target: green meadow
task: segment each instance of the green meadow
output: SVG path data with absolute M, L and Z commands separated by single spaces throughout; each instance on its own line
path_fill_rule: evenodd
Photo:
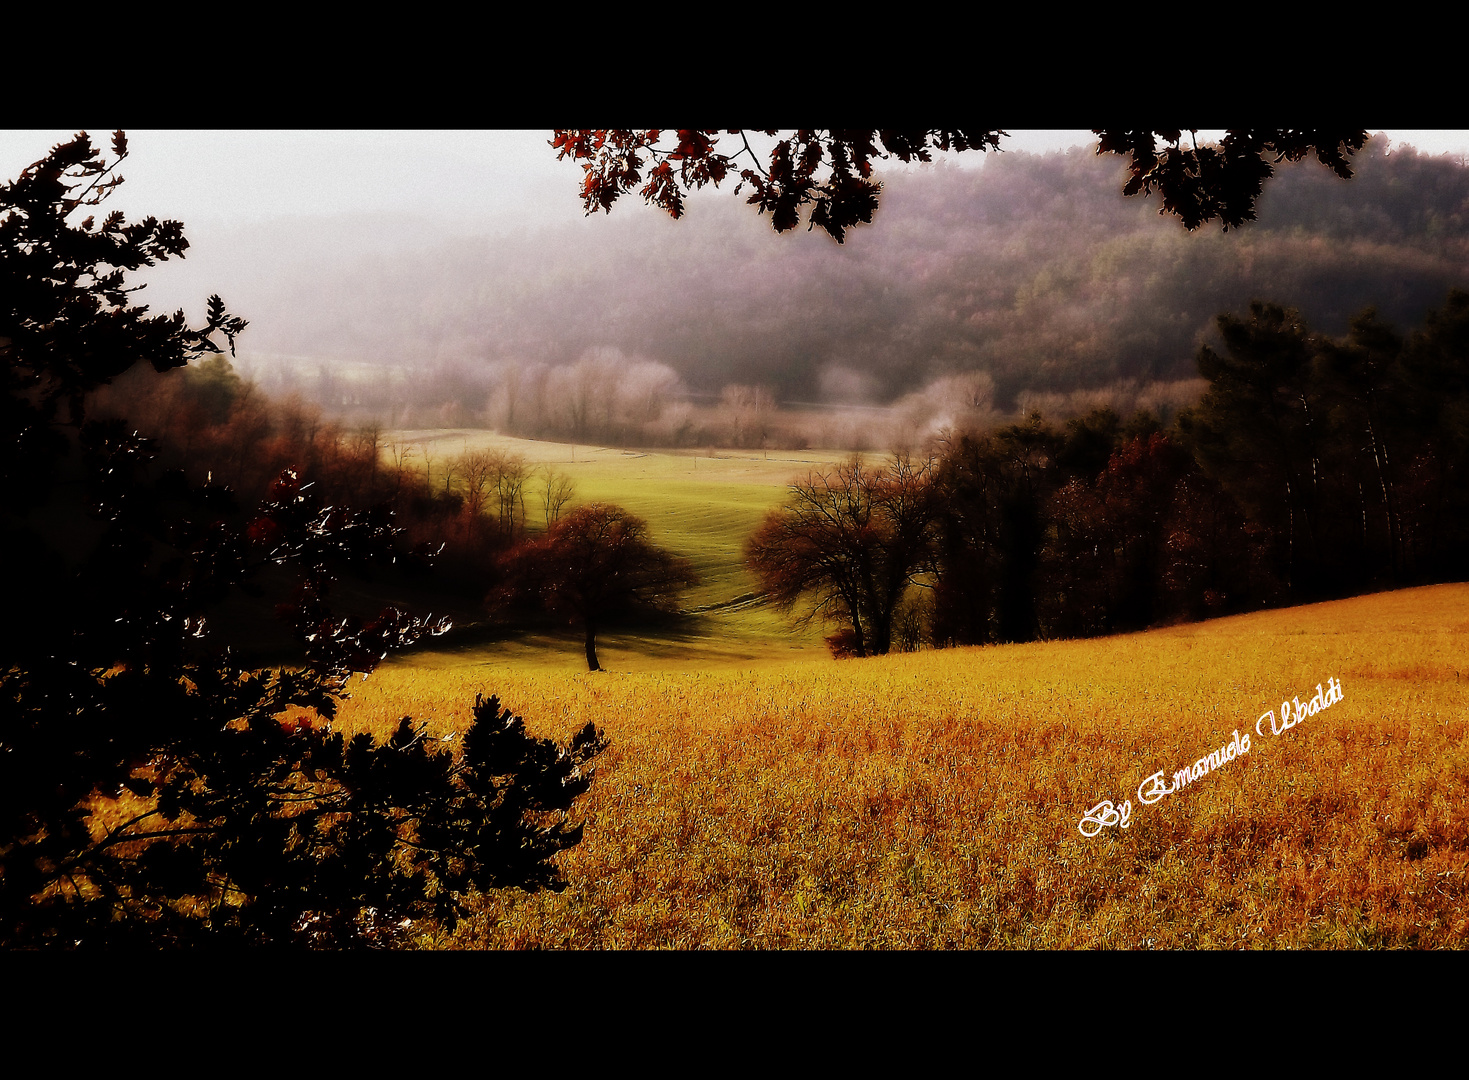
M 431 483 L 441 483 L 448 460 L 470 449 L 516 452 L 536 469 L 553 469 L 571 478 L 576 486 L 571 506 L 600 502 L 618 504 L 647 521 L 652 542 L 692 561 L 703 582 L 684 596 L 685 615 L 663 626 L 610 627 L 597 638 L 602 665 L 611 671 L 652 671 L 693 667 L 744 666 L 825 657 L 827 653 L 820 622 L 799 626 L 758 599 L 759 583 L 741 562 L 744 542 L 769 509 L 783 501 L 791 479 L 842 460 L 847 455 L 834 451 L 648 451 L 525 440 L 472 429 L 398 430 L 384 434 L 384 441 L 417 447 L 412 463 L 421 472 L 427 455 Z M 580 633 L 569 628 L 561 633 L 454 635 L 452 645 L 416 649 L 412 662 L 426 667 L 463 665 L 585 671 Z M 524 491 L 526 523 L 532 530 L 545 525 L 544 491 L 533 478 Z

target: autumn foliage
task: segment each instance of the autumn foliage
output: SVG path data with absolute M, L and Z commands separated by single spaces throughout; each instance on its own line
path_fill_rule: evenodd
M 748 155 L 749 163 L 738 171 L 737 193 L 747 185 L 752 189 L 747 201 L 769 215 L 776 231 L 790 231 L 799 223 L 803 208 L 809 205 L 809 227 L 820 227 L 840 243 L 851 226 L 872 221 L 882 184 L 872 178 L 874 163 L 892 155 L 903 161 L 931 161 L 931 150 L 996 149 L 1002 130 L 962 130 L 800 131 L 775 143 L 763 165 L 741 131 L 725 133 L 740 138 L 743 148 L 730 155 L 717 150 L 721 132 L 681 129 L 673 133 L 673 146 L 661 146 L 663 130 L 599 130 L 558 130 L 552 142 L 559 156 L 583 162 L 582 200 L 587 212 L 606 211 L 625 192 L 638 188 L 645 200 L 679 219 L 684 211 L 684 192 L 719 184 L 736 170 L 735 158 Z
M 737 171 L 736 194 L 749 185 L 748 203 L 769 214 L 776 232 L 794 230 L 808 205 L 808 228 L 820 228 L 840 244 L 849 228 L 873 220 L 882 186 L 873 175 L 874 165 L 891 157 L 903 162 L 930 162 L 934 151 L 997 151 L 1006 132 L 999 129 L 801 129 L 781 139 L 776 129 L 759 132 L 773 143 L 763 164 L 744 131 L 631 129 L 567 130 L 557 130 L 551 144 L 559 156 L 583 163 L 582 201 L 587 213 L 606 212 L 621 195 L 634 190 L 676 219 L 684 214 L 684 193 L 719 184 Z M 1191 130 L 1151 130 L 1097 129 L 1098 151 L 1130 157 L 1126 195 L 1161 193 L 1161 213 L 1175 215 L 1190 231 L 1217 218 L 1226 231 L 1255 218 L 1255 204 L 1276 163 L 1313 156 L 1344 179 L 1353 175 L 1347 158 L 1366 144 L 1366 131 L 1346 129 L 1256 129 L 1228 131 L 1217 145 L 1198 145 Z M 740 145 L 732 154 L 719 150 L 721 138 Z
M 598 631 L 615 619 L 676 611 L 678 595 L 700 579 L 690 563 L 655 546 L 647 539 L 647 523 L 619 507 L 595 503 L 573 509 L 554 522 L 542 537 L 526 540 L 501 560 L 507 582 L 489 598 L 491 606 L 500 610 L 518 604 L 579 624 L 584 630 L 588 670 L 601 671 L 594 644 Z

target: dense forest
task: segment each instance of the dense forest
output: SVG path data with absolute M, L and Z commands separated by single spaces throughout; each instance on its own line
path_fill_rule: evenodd
M 935 591 L 934 640 L 977 643 L 1102 634 L 1272 605 L 1351 595 L 1374 589 L 1462 578 L 1469 547 L 1469 293 L 1456 291 L 1411 334 L 1399 333 L 1366 309 L 1341 339 L 1313 334 L 1295 311 L 1257 302 L 1247 317 L 1221 316 L 1222 351 L 1204 347 L 1196 360 L 1209 388 L 1198 406 L 1183 411 L 1169 431 L 1144 413 L 1125 426 L 1108 410 L 1068 423 L 1063 433 L 1033 421 L 956 442 L 942 458 L 938 587 Z

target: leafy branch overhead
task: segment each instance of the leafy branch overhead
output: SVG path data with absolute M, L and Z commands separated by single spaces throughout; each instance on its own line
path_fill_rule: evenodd
M 1229 130 L 1217 145 L 1195 145 L 1190 135 L 1190 146 L 1180 146 L 1184 133 L 1177 129 L 1148 131 L 1098 130 L 1098 153 L 1114 153 L 1131 158 L 1124 195 L 1149 194 L 1156 189 L 1162 197 L 1161 213 L 1176 215 L 1190 231 L 1217 218 L 1225 231 L 1255 219 L 1255 204 L 1277 163 L 1299 161 L 1311 155 L 1345 180 L 1353 175 L 1347 158 L 1364 147 L 1369 134 L 1364 130 L 1336 129 L 1263 129 Z
M 799 130 L 781 139 L 777 130 L 767 129 L 757 133 L 776 140 L 763 163 L 744 130 L 557 129 L 551 144 L 561 158 L 583 164 L 582 202 L 587 213 L 607 212 L 621 195 L 634 191 L 678 220 L 684 213 L 686 195 L 707 185 L 718 186 L 737 171 L 736 195 L 749 185 L 748 203 L 769 214 L 777 233 L 795 229 L 806 207 L 807 230 L 818 227 L 841 243 L 852 226 L 870 223 L 877 209 L 882 183 L 873 178 L 874 163 L 889 160 L 930 162 L 934 151 L 1000 150 L 1001 129 L 957 129 Z M 1195 131 L 1167 130 L 1096 129 L 1099 152 L 1131 157 L 1126 196 L 1158 190 L 1164 203 L 1159 213 L 1176 215 L 1190 231 L 1217 218 L 1226 231 L 1255 218 L 1255 203 L 1278 162 L 1300 160 L 1312 154 L 1344 179 L 1352 175 L 1347 158 L 1366 144 L 1366 131 L 1341 129 L 1230 129 L 1218 145 L 1196 145 Z

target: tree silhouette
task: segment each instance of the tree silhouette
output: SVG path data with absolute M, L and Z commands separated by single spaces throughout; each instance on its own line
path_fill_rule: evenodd
M 575 483 L 569 476 L 553 469 L 546 465 L 540 473 L 540 489 L 542 493 L 544 507 L 545 527 L 549 529 L 553 523 L 559 520 L 563 510 L 575 495 Z
M 999 150 L 1000 129 L 959 129 L 799 130 L 775 142 L 764 165 L 743 130 L 557 129 L 551 142 L 559 157 L 583 163 L 582 201 L 587 213 L 607 211 L 622 194 L 638 189 L 644 199 L 677 219 L 683 215 L 685 194 L 737 174 L 736 194 L 749 185 L 748 202 L 769 215 L 777 232 L 795 229 L 806 206 L 808 229 L 819 227 L 840 243 L 851 226 L 872 222 L 882 185 L 872 178 L 874 163 L 894 157 L 903 162 L 931 160 L 933 151 Z M 1176 215 L 1190 231 L 1218 218 L 1226 231 L 1255 218 L 1255 202 L 1279 161 L 1298 161 L 1311 154 L 1344 179 L 1353 175 L 1346 159 L 1366 143 L 1367 131 L 1343 129 L 1230 129 L 1218 145 L 1197 146 L 1191 129 L 1187 148 L 1182 130 L 1097 129 L 1099 152 L 1129 156 L 1131 173 L 1123 194 L 1160 192 L 1163 213 Z M 732 154 L 719 151 L 722 136 L 741 144 Z M 780 132 L 765 129 L 761 134 L 774 138 Z
M 1054 464 L 1066 440 L 1045 426 L 1034 412 L 1024 424 L 1016 424 L 986 435 L 960 437 L 941 458 L 936 477 L 939 503 L 935 634 L 938 640 L 964 644 L 1033 640 L 1038 633 L 1037 581 L 1046 534 L 1045 507 L 1059 478 Z
M 1222 356 L 1207 345 L 1200 348 L 1197 360 L 1200 374 L 1211 383 L 1200 405 L 1181 414 L 1179 424 L 1185 443 L 1208 474 L 1218 480 L 1254 518 L 1266 524 L 1283 544 L 1282 560 L 1289 589 L 1304 585 L 1309 592 L 1319 567 L 1324 536 L 1318 511 L 1323 507 L 1322 488 L 1325 478 L 1322 457 L 1327 437 L 1327 412 L 1313 383 L 1313 357 L 1320 345 L 1295 310 L 1255 301 L 1251 306 L 1249 320 L 1222 314 L 1217 322 L 1227 350 Z
M 842 624 L 851 634 L 837 636 L 858 656 L 887 654 L 891 646 L 893 618 L 905 591 L 929 559 L 934 508 L 934 464 L 900 455 L 884 466 L 870 467 L 858 455 L 826 472 L 813 472 L 804 480 L 793 484 L 787 504 L 771 511 L 746 544 L 746 560 L 778 607 L 790 612 L 803 599 L 811 604 L 807 618 L 819 616 Z
M 589 671 L 601 670 L 594 645 L 599 628 L 614 619 L 642 613 L 675 611 L 679 594 L 699 580 L 691 564 L 648 543 L 646 522 L 616 506 L 594 503 L 571 510 L 554 522 L 543 537 L 523 543 L 502 562 L 508 584 L 491 597 L 492 606 L 531 602 L 553 615 L 565 617 L 584 626 L 585 650 Z
M 478 889 L 559 887 L 553 856 L 581 837 L 566 812 L 590 781 L 589 762 L 605 744 L 591 724 L 564 746 L 532 737 L 495 699 L 479 700 L 460 750 L 404 717 L 387 742 L 331 731 L 350 674 L 371 671 L 387 651 L 444 627 L 390 608 L 373 618 L 335 616 L 326 604 L 336 571 L 395 555 L 391 515 L 326 506 L 288 471 L 258 507 L 243 507 L 220 485 L 191 486 L 180 471 L 151 475 L 154 445 L 121 421 L 88 419 L 86 394 L 145 359 L 160 373 L 221 349 L 210 335 L 232 339 L 246 326 L 212 296 L 204 329 L 130 305 L 124 272 L 184 253 L 187 245 L 177 221 L 127 223 L 119 212 L 71 226 L 69 214 L 100 202 L 121 181 L 83 133 L 0 188 L 0 350 L 5 382 L 0 434 L 12 451 L 0 457 L 7 497 L 0 504 L 0 553 L 9 572 L 6 647 L 0 662 L 0 947 L 219 944 L 330 946 L 397 943 L 420 918 L 451 929 Z M 246 664 L 220 605 L 278 607 L 291 634 L 292 652 L 278 668 Z M 128 153 L 120 131 L 111 144 L 118 161 Z

